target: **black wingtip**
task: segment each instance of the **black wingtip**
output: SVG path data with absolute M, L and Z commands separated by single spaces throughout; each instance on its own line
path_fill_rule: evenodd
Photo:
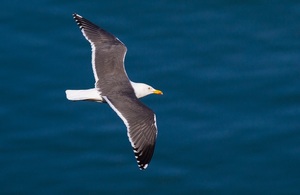
M 145 162 L 141 162 L 140 158 L 139 160 L 139 156 L 136 152 L 135 155 L 135 157 L 137 161 L 138 166 L 140 170 L 144 170 L 148 167 L 149 163 L 149 161 L 146 161 L 146 164 Z
M 79 16 L 78 15 L 77 13 L 73 13 L 72 15 L 75 20 L 77 20 L 75 19 Z
M 83 17 L 76 13 L 73 13 L 72 15 L 75 21 L 81 30 L 83 28 L 81 22 L 80 21 L 81 17 L 82 19 Z

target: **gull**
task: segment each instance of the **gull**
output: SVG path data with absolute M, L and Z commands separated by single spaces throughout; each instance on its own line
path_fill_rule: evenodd
M 124 66 L 124 62 L 127 49 L 125 45 L 116 37 L 112 34 L 79 15 L 75 13 L 73 17 L 80 29 L 83 35 L 91 45 L 92 51 L 92 67 L 95 80 L 95 87 L 90 89 L 78 90 L 66 90 L 66 96 L 68 100 L 75 101 L 85 100 L 106 103 L 113 109 L 122 120 L 127 128 L 127 134 L 135 155 L 138 166 L 142 171 L 147 168 L 152 158 L 154 151 L 157 135 L 156 114 L 138 99 L 151 94 L 163 95 L 162 91 L 155 89 L 149 85 L 142 83 L 138 83 L 130 81 L 127 74 Z

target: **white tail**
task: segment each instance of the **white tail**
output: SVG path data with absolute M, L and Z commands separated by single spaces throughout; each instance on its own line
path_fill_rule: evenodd
M 101 96 L 98 91 L 94 88 L 90 89 L 82 90 L 66 90 L 66 96 L 68 100 L 76 101 L 85 100 L 92 101 L 103 102 L 103 100 Z

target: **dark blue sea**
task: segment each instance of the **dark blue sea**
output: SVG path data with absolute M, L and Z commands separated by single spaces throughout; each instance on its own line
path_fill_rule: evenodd
M 51 0 L 29 1 L 11 0 L 2 2 L 0 8 L 0 91 L 0 194 L 196 194 L 300 194 L 300 1 L 236 1 L 228 0 L 206 1 L 120 1 L 79 1 Z M 144 171 L 139 170 L 127 137 L 126 128 L 122 121 L 108 105 L 91 102 L 71 102 L 65 98 L 65 89 L 88 89 L 95 85 L 92 71 L 90 45 L 84 38 L 72 17 L 74 11 L 117 36 L 128 48 L 125 64 L 128 75 L 134 81 L 147 83 L 164 92 L 163 96 L 150 95 L 141 100 L 157 114 L 158 137 L 154 155 L 149 167 Z

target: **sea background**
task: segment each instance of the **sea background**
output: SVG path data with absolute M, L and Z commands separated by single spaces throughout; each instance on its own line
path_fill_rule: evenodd
M 29 1 L 12 0 L 2 2 L 0 9 L 0 91 L 0 194 L 300 194 L 300 1 L 234 1 L 228 0 L 206 1 L 172 1 L 168 0 L 152 1 L 77 1 L 51 0 Z M 78 13 L 112 33 L 125 43 L 128 49 L 125 63 L 127 72 L 131 80 L 145 82 L 164 92 L 163 96 L 150 95 L 141 100 L 156 112 L 159 132 L 154 157 L 145 172 L 138 169 L 123 123 L 108 105 L 91 102 L 71 102 L 65 98 L 65 89 L 88 89 L 94 86 L 89 43 L 85 40 L 72 17 L 73 12 Z

